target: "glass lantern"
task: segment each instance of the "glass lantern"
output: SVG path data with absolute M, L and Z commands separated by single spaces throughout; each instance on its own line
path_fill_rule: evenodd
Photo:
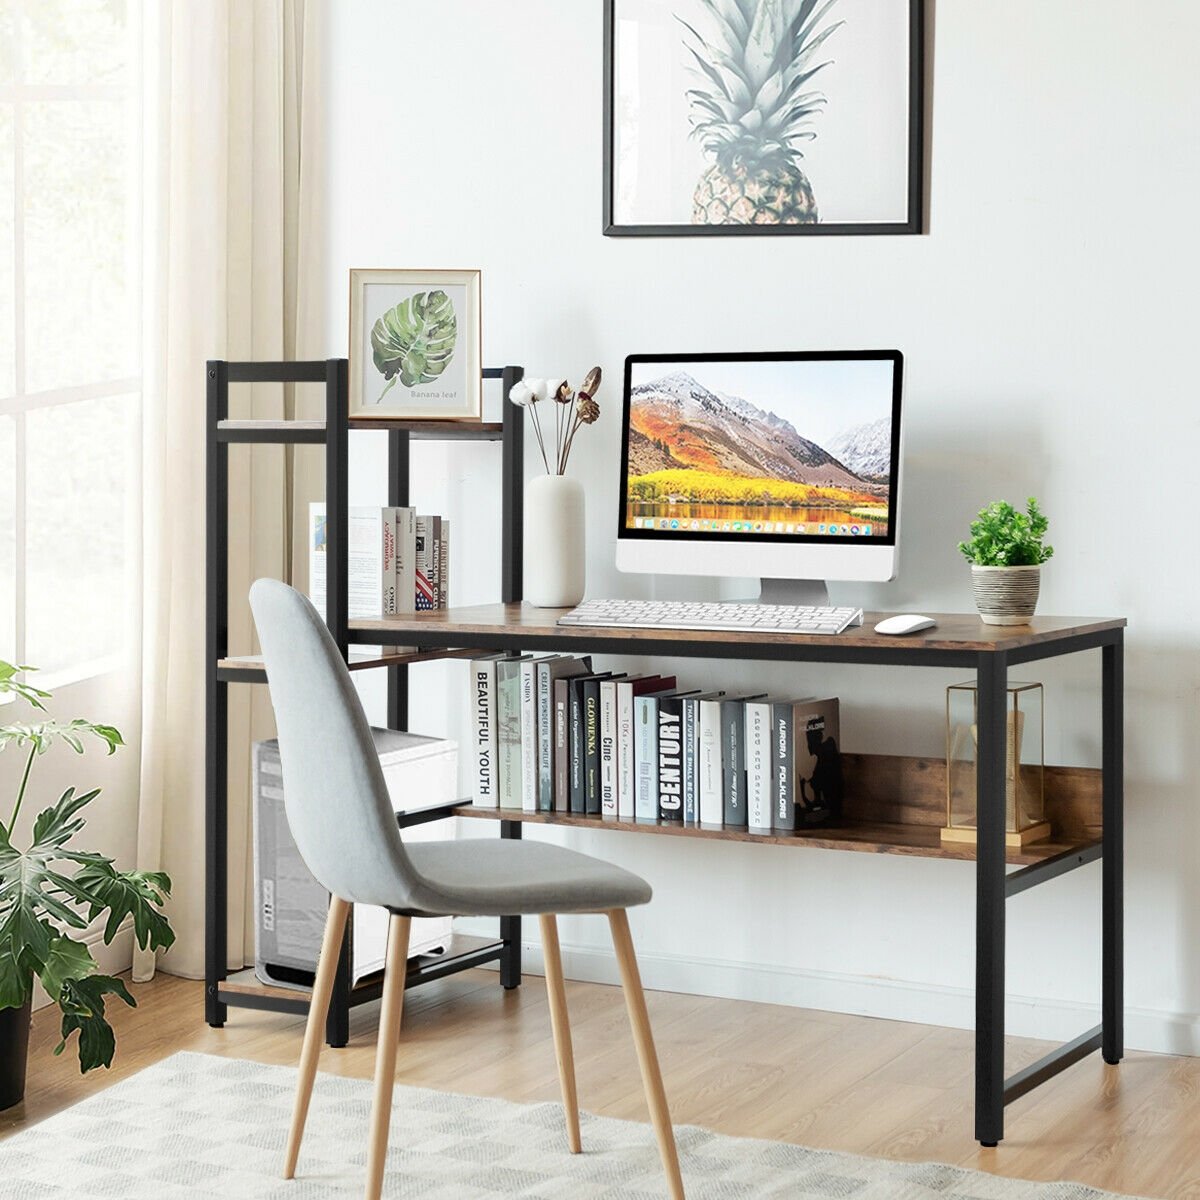
M 1044 708 L 1042 683 L 1031 682 L 1009 682 L 1006 695 L 1007 741 L 1005 760 L 1006 796 L 1006 845 L 1017 848 L 1049 838 L 1052 830 L 1045 816 L 1044 781 Z M 977 839 L 977 813 L 978 709 L 976 684 L 972 681 L 947 687 L 946 714 L 947 820 L 942 832 L 942 841 L 974 843 Z

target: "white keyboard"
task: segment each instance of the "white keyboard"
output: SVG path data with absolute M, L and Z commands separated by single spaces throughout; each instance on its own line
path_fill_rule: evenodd
M 588 600 L 557 620 L 562 625 L 597 627 L 677 630 L 707 630 L 737 632 L 768 632 L 810 634 L 836 634 L 863 623 L 863 609 L 846 607 L 812 607 L 750 603 L 709 603 L 674 601 L 614 600 Z

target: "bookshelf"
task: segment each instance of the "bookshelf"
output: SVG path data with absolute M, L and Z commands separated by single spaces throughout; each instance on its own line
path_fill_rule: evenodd
M 367 650 L 349 645 L 347 595 L 348 443 L 350 429 L 388 437 L 388 506 L 407 506 L 412 443 L 426 440 L 499 442 L 502 472 L 500 596 L 508 603 L 521 599 L 524 429 L 520 412 L 506 402 L 503 422 L 369 420 L 349 419 L 347 359 L 295 362 L 233 362 L 216 360 L 206 363 L 207 430 L 206 461 L 206 612 L 205 1019 L 214 1028 L 225 1024 L 230 1006 L 295 1014 L 308 1011 L 308 992 L 261 984 L 252 971 L 227 972 L 228 687 L 267 682 L 262 658 L 229 654 L 228 477 L 230 447 L 249 445 L 319 445 L 324 447 L 328 541 L 326 622 L 351 671 L 383 669 L 388 679 L 387 725 L 395 730 L 407 728 L 409 668 L 421 663 L 471 656 L 471 649 L 448 646 Z M 498 940 L 454 936 L 448 952 L 411 961 L 407 987 L 498 960 L 504 988 L 516 987 L 520 979 L 520 916 L 502 917 Z M 243 383 L 320 384 L 324 386 L 325 418 L 315 420 L 230 419 L 230 386 Z M 349 946 L 339 961 L 327 1023 L 327 1041 L 337 1047 L 348 1042 L 350 1008 L 379 998 L 379 980 L 351 983 Z M 453 815 L 451 805 L 399 814 L 401 828 Z M 484 369 L 482 378 L 498 380 L 505 396 L 524 373 L 520 366 Z M 520 826 L 505 822 L 504 836 L 520 837 Z
M 624 820 L 562 812 L 529 812 L 461 806 L 456 812 L 466 819 L 498 822 L 502 830 L 533 824 L 784 847 L 903 855 L 974 862 L 976 879 L 976 961 L 975 1134 L 982 1145 L 994 1146 L 1004 1137 L 1004 1107 L 1096 1050 L 1112 1065 L 1123 1057 L 1123 618 L 1035 617 L 1027 626 L 985 626 L 975 614 L 939 614 L 932 629 L 898 639 L 875 635 L 873 625 L 889 613 L 866 613 L 863 626 L 834 637 L 780 633 L 647 630 L 556 625 L 560 612 L 511 602 L 349 623 L 349 643 L 462 649 L 573 652 L 578 654 L 865 664 L 888 668 L 957 668 L 975 674 L 978 698 L 978 846 L 940 842 L 945 810 L 945 760 L 862 754 L 845 755 L 844 815 L 841 825 L 762 835 L 742 828 L 696 826 L 658 820 Z M 1007 902 L 1014 897 L 1094 862 L 1101 862 L 1101 1023 L 1011 1077 L 1004 1074 L 1004 1012 Z M 1010 667 L 1096 650 L 1100 658 L 1100 767 L 1047 767 L 1046 800 L 1053 840 L 1010 850 L 1005 844 L 1006 684 Z

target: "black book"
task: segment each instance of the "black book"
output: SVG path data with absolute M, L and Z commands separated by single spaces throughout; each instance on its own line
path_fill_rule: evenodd
M 683 770 L 682 715 L 684 700 L 682 696 L 669 694 L 660 698 L 658 706 L 658 816 L 660 820 L 683 821 Z
M 761 698 L 762 693 L 754 696 L 743 696 L 726 699 L 721 702 L 721 721 L 724 804 L 723 823 L 728 826 L 748 827 L 747 792 L 744 707 L 746 700 Z
M 773 705 L 772 729 L 774 756 L 774 783 L 771 827 L 776 830 L 793 831 L 797 828 L 795 794 L 794 704 L 789 700 Z
M 590 681 L 596 684 L 594 693 L 595 701 L 593 709 L 598 721 L 598 684 L 600 679 L 612 677 L 611 671 L 592 674 L 575 676 L 568 679 L 569 812 L 584 814 L 588 810 L 586 806 L 586 768 L 587 748 L 585 700 L 585 687 Z M 596 759 L 598 770 L 598 724 L 594 726 L 593 743 L 597 750 Z

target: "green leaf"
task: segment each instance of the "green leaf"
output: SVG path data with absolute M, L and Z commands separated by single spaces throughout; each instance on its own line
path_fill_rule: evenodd
M 80 719 L 67 722 L 50 720 L 34 723 L 15 723 L 0 727 L 0 752 L 10 745 L 16 747 L 31 746 L 40 754 L 45 753 L 55 741 L 64 740 L 78 753 L 83 753 L 82 735 L 93 735 L 106 743 L 108 755 L 114 753 L 118 746 L 124 745 L 121 734 L 113 727 Z
M 443 290 L 413 294 L 382 315 L 374 324 L 371 334 L 374 365 L 389 383 L 383 394 L 393 385 L 397 377 L 408 388 L 431 382 L 440 377 L 453 359 L 457 338 L 457 320 L 452 300 Z
M 109 913 L 104 933 L 105 943 L 110 943 L 127 916 L 133 916 L 135 937 L 140 948 L 167 949 L 173 944 L 175 937 L 166 917 L 160 910 L 166 896 L 170 894 L 171 881 L 166 874 L 159 872 L 117 871 L 111 861 L 95 855 L 81 856 L 74 860 L 82 863 L 72 882 L 87 899 L 89 920 L 105 910 Z
M 57 1004 L 61 1001 L 64 984 L 68 981 L 75 981 L 91 975 L 97 970 L 97 965 L 87 947 L 66 937 L 59 937 L 52 940 L 48 954 L 38 974 L 44 989 Z
M 105 1016 L 105 995 L 114 995 L 131 1007 L 136 1007 L 136 1002 L 121 980 L 110 976 L 92 975 L 86 978 L 64 981 L 60 1003 L 63 1010 L 62 1040 L 53 1052 L 57 1055 L 62 1053 L 72 1033 L 79 1032 L 78 1051 L 81 1071 L 85 1073 L 97 1067 L 110 1067 L 115 1051 L 115 1035 Z
M 982 509 L 970 527 L 971 539 L 959 543 L 959 549 L 970 563 L 982 566 L 1010 566 L 1039 565 L 1054 555 L 1053 547 L 1045 545 L 1043 540 L 1050 524 L 1041 512 L 1036 498 L 1030 497 L 1027 502 L 1027 512 L 1023 514 L 1006 501 L 996 501 Z
M 51 693 L 35 687 L 16 678 L 17 673 L 36 671 L 34 667 L 26 665 L 16 665 L 0 661 L 0 693 L 12 693 L 24 699 L 33 707 L 44 710 L 44 706 L 41 701 L 50 697 Z

